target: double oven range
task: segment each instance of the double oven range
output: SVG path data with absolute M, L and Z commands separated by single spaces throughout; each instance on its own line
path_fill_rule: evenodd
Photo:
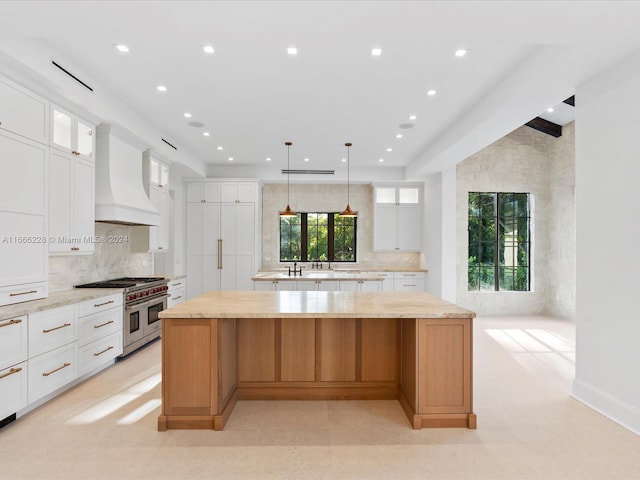
M 163 277 L 124 277 L 110 280 L 96 282 L 75 286 L 75 288 L 122 288 L 124 297 L 123 302 L 124 308 L 123 327 L 123 352 L 121 356 L 124 356 L 161 336 L 161 320 L 158 316 L 159 312 L 167 308 L 168 288 L 168 280 Z

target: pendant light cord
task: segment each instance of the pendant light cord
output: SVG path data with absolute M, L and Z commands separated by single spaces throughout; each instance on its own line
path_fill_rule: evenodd
M 348 187 L 348 205 L 350 205 L 350 153 L 350 149 L 351 143 L 345 143 L 345 146 L 347 146 L 347 167 Z

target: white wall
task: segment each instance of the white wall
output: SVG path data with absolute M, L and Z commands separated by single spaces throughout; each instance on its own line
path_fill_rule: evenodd
M 640 107 L 637 87 L 640 83 L 640 52 L 576 89 L 576 235 L 577 239 L 576 300 L 577 343 L 576 374 L 572 393 L 578 399 L 640 434 L 640 347 L 640 311 L 637 306 L 640 287 L 640 198 L 638 194 L 640 177 L 640 143 L 638 139 L 638 114 Z
M 442 174 L 439 172 L 427 176 L 424 183 L 424 189 L 423 210 L 424 214 L 423 221 L 423 250 L 426 264 L 429 268 L 425 278 L 425 291 L 435 296 L 442 297 L 442 270 L 443 264 L 442 260 L 443 234 L 443 205 Z

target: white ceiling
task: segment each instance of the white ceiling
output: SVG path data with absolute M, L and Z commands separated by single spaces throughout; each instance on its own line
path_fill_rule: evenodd
M 516 2 L 454 1 L 297 1 L 293 2 L 247 1 L 210 2 L 204 1 L 88 1 L 0 2 L 0 51 L 52 81 L 52 89 L 92 111 L 99 120 L 127 126 L 157 149 L 160 135 L 178 147 L 177 161 L 183 153 L 213 166 L 245 166 L 278 169 L 286 165 L 285 141 L 292 141 L 291 168 L 343 168 L 344 142 L 352 141 L 350 160 L 353 167 L 404 167 L 409 178 L 452 165 L 540 114 L 553 122 L 555 118 L 544 111 L 575 93 L 576 86 L 640 47 L 640 2 L 520 1 Z M 73 81 L 54 76 L 44 56 L 25 54 L 27 42 L 30 49 L 44 49 L 93 87 L 104 102 L 92 106 Z M 133 113 L 130 125 L 111 111 L 104 98 L 119 98 Z M 136 132 L 134 120 L 153 126 L 152 130 Z M 132 52 L 122 55 L 113 46 L 124 42 Z M 212 44 L 216 54 L 206 56 L 201 45 Z M 297 46 L 298 56 L 287 56 L 286 47 Z M 384 49 L 380 57 L 370 56 L 372 46 Z M 453 57 L 457 48 L 469 50 L 464 58 Z M 155 90 L 160 83 L 168 88 L 165 94 Z M 434 97 L 425 95 L 430 88 L 438 91 Z M 189 126 L 189 121 L 203 123 L 202 127 Z M 182 113 L 189 112 L 194 116 L 187 120 Z M 398 127 L 412 122 L 410 130 Z

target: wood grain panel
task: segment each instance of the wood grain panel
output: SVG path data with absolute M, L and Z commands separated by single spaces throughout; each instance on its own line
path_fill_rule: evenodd
M 283 318 L 280 322 L 280 335 L 281 365 L 280 380 L 284 382 L 293 381 L 315 381 L 315 319 L 309 318 L 294 319 L 288 318 Z
M 163 327 L 163 414 L 168 415 L 211 415 L 217 413 L 217 366 L 217 349 L 218 341 L 216 320 L 202 319 L 165 319 Z
M 470 320 L 423 320 L 419 321 L 418 364 L 419 387 L 418 396 L 418 413 L 469 413 L 471 409 L 471 357 Z
M 416 357 L 417 349 L 417 319 L 401 319 L 401 369 L 400 388 L 413 411 L 417 411 L 417 361 Z
M 361 381 L 397 381 L 398 377 L 398 356 L 399 352 L 398 337 L 398 319 L 377 318 L 373 319 L 362 319 L 361 350 Z
M 237 319 L 237 363 L 238 381 L 276 381 L 276 358 L 275 319 L 249 318 Z
M 219 374 L 220 378 L 219 399 L 219 404 L 221 411 L 235 391 L 236 381 L 236 319 L 229 318 L 219 319 Z
M 356 377 L 356 320 L 352 318 L 322 318 L 316 320 L 316 381 L 355 381 Z

